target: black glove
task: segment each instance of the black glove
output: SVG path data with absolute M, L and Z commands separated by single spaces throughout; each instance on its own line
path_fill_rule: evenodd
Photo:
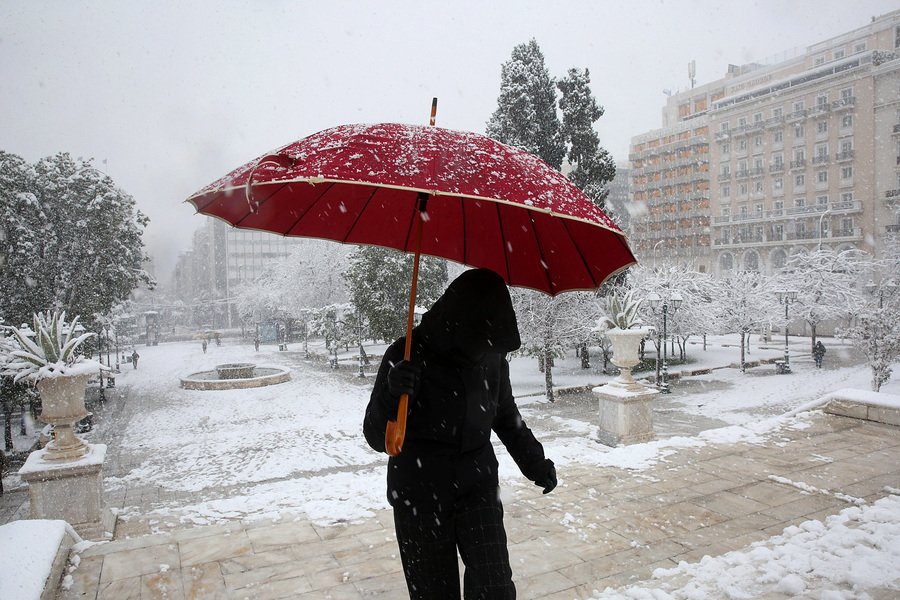
M 557 476 L 554 464 L 551 460 L 546 459 L 542 467 L 543 471 L 535 480 L 535 485 L 543 488 L 543 494 L 549 494 L 557 485 Z
M 396 363 L 389 370 L 387 376 L 388 389 L 391 395 L 398 399 L 403 394 L 413 395 L 421 373 L 421 368 L 417 365 L 404 360 Z

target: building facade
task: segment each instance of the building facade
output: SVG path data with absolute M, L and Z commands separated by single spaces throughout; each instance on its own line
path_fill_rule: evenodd
M 664 128 L 633 138 L 630 156 L 632 167 L 632 199 L 640 208 L 631 229 L 638 259 L 649 264 L 662 260 L 694 263 L 699 270 L 722 274 L 743 270 L 772 272 L 783 266 L 791 254 L 821 247 L 861 249 L 879 258 L 887 234 L 897 229 L 896 205 L 900 197 L 900 10 L 872 20 L 869 25 L 814 45 L 769 65 L 731 66 L 725 78 L 670 97 L 663 113 Z

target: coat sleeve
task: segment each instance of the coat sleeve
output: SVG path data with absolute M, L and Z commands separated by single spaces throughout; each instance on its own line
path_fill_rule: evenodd
M 381 362 L 365 414 L 363 425 L 363 431 L 367 442 L 371 448 L 379 452 L 385 452 L 385 435 L 388 419 L 396 419 L 396 407 L 392 413 L 389 407 L 393 405 L 387 383 L 387 374 L 391 366 L 402 359 L 405 339 L 401 338 L 387 348 Z
M 498 410 L 492 426 L 493 430 L 510 453 L 523 475 L 530 480 L 534 481 L 544 475 L 552 464 L 545 456 L 543 446 L 537 440 L 522 418 L 513 397 L 509 377 L 509 365 L 506 359 L 502 357 L 500 368 Z

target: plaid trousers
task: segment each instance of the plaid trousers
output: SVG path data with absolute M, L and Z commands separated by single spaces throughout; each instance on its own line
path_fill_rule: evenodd
M 410 598 L 414 600 L 459 600 L 460 592 L 457 550 L 465 566 L 464 577 L 464 600 L 515 600 L 516 592 L 512 577 L 498 486 L 495 480 L 467 489 L 462 495 L 451 498 L 440 498 L 436 494 L 422 502 L 399 502 L 394 505 L 394 521 L 404 572 L 407 582 Z

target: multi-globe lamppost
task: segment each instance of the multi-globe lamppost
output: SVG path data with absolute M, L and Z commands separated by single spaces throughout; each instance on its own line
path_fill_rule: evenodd
M 663 324 L 661 344 L 657 343 L 657 367 L 659 364 L 659 358 L 660 344 L 662 347 L 662 372 L 660 377 L 659 369 L 657 369 L 657 380 L 656 384 L 661 393 L 669 393 L 671 392 L 668 382 L 667 359 L 667 351 L 666 347 L 667 335 L 667 320 L 669 312 L 673 314 L 677 311 L 682 302 L 682 297 L 676 292 L 669 295 L 665 298 L 661 298 L 658 293 L 652 292 L 646 299 L 655 315 L 658 309 L 661 309 Z
M 785 309 L 785 340 L 784 365 L 780 372 L 787 374 L 791 372 L 789 357 L 789 348 L 788 344 L 789 334 L 789 305 L 797 300 L 797 291 L 791 290 L 779 290 L 775 292 L 779 303 L 784 305 Z

